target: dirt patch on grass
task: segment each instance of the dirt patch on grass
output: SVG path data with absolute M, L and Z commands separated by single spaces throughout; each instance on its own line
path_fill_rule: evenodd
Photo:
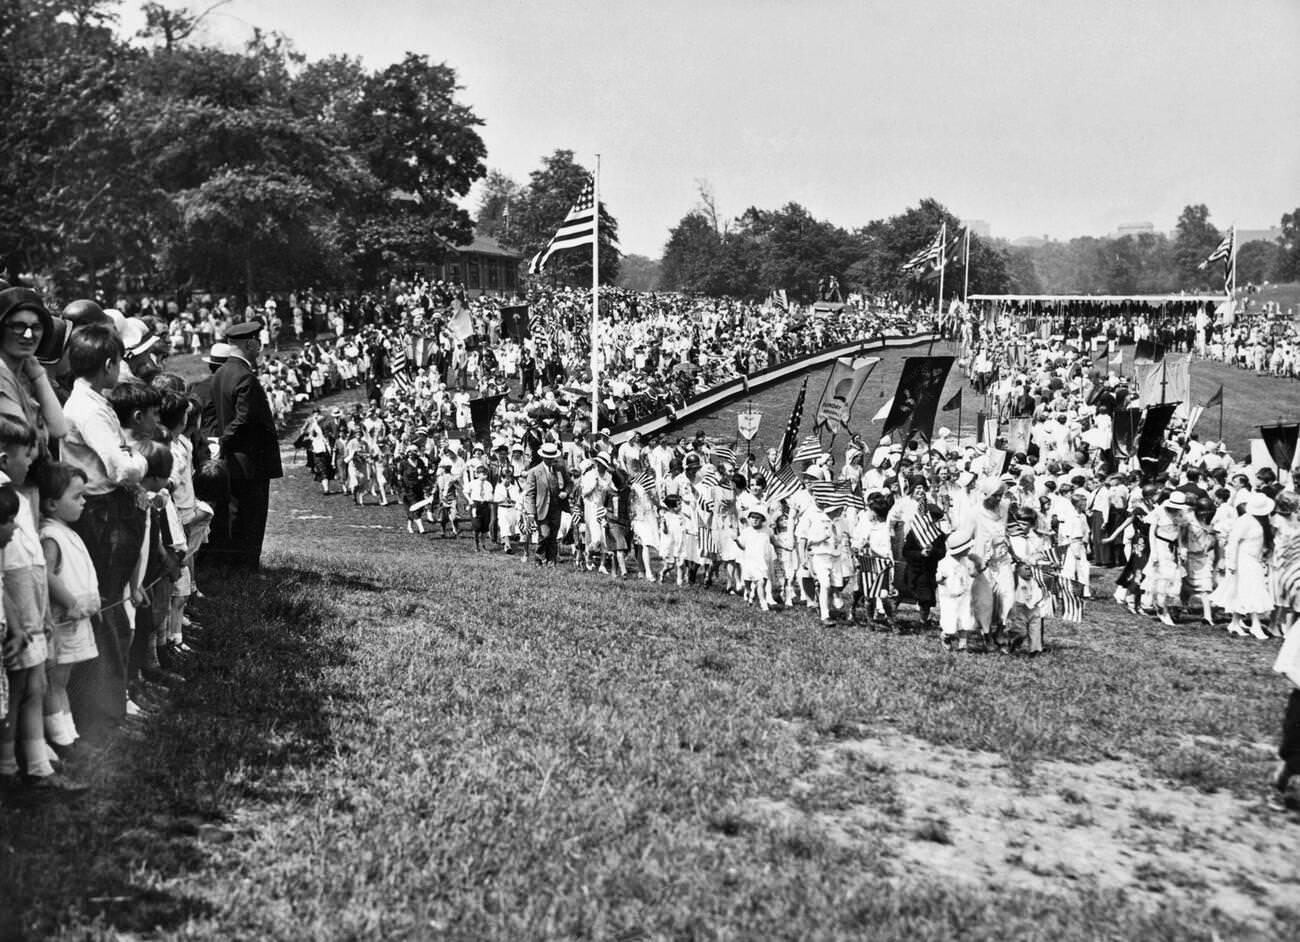
M 974 885 L 1061 894 L 1095 890 L 1121 892 L 1125 898 L 1154 909 L 1172 904 L 1202 906 L 1259 931 L 1268 931 L 1279 920 L 1295 918 L 1292 908 L 1300 897 L 1300 861 L 1293 849 L 1300 832 L 1296 818 L 1230 794 L 1171 786 L 1147 776 L 1129 761 L 1111 760 L 1088 764 L 1037 762 L 1031 767 L 1013 765 L 997 754 L 944 748 L 910 736 L 891 733 L 876 738 L 843 740 L 817 750 L 812 767 L 796 782 L 787 798 L 750 801 L 743 814 L 766 825 L 816 824 L 832 841 L 885 841 L 902 880 L 939 879 Z

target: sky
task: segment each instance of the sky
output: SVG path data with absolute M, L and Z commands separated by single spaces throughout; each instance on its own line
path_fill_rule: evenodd
M 554 149 L 569 148 L 589 168 L 600 154 L 602 200 L 619 221 L 622 251 L 658 257 L 673 225 L 699 204 L 699 185 L 707 183 L 724 218 L 798 201 L 816 217 L 851 229 L 934 197 L 960 218 L 987 220 L 995 237 L 1105 235 L 1124 223 L 1149 222 L 1171 231 L 1184 205 L 1204 202 L 1218 227 L 1267 228 L 1300 203 L 1300 0 L 689 0 L 545 0 L 369 0 L 231 0 L 204 20 L 201 41 L 240 45 L 255 26 L 285 34 L 311 60 L 345 52 L 377 70 L 413 51 L 455 68 L 465 101 L 482 120 L 488 165 L 523 183 Z M 135 0 L 121 7 L 121 28 L 131 33 L 143 22 Z M 208 0 L 166 4 L 202 10 Z

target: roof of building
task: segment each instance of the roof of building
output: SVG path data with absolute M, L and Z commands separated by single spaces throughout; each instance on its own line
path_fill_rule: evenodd
M 505 248 L 493 237 L 475 233 L 473 239 L 469 244 L 456 246 L 456 251 L 463 253 L 468 253 L 497 256 L 517 260 L 522 260 L 523 254 L 511 249 Z

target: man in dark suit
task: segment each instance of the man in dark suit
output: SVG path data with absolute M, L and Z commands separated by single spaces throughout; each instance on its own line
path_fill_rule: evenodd
M 232 326 L 227 332 L 227 342 L 231 347 L 229 359 L 212 377 L 212 398 L 221 458 L 225 461 L 230 480 L 229 521 L 229 546 L 213 560 L 239 569 L 258 570 L 268 513 L 270 481 L 283 476 L 277 433 L 269 401 L 255 371 L 261 349 L 260 334 L 262 324 L 256 320 Z
M 538 462 L 525 473 L 522 484 L 525 525 L 530 529 L 536 528 L 538 535 L 538 546 L 536 560 L 538 564 L 556 564 L 558 557 L 558 535 L 562 514 L 568 495 L 568 481 L 561 465 L 561 451 L 554 442 L 545 442 L 538 450 Z

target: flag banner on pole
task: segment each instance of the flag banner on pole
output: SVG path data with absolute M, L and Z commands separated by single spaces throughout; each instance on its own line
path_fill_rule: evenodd
M 981 410 L 977 412 L 976 419 L 976 443 L 981 444 L 986 443 L 988 436 L 988 414 Z
M 1190 356 L 1186 354 L 1169 354 L 1158 363 L 1142 363 L 1136 365 L 1138 400 L 1139 405 L 1147 406 L 1170 402 L 1188 402 L 1190 398 Z M 1185 418 L 1185 410 L 1181 410 L 1179 416 Z
M 1223 401 L 1224 388 L 1221 383 L 1217 389 L 1206 401 L 1203 406 L 1204 409 L 1209 409 L 1220 405 Z
M 853 358 L 840 358 L 836 360 L 829 375 L 819 404 L 814 428 L 830 428 L 835 432 L 835 425 L 847 431 L 852 409 L 866 381 L 876 364 L 880 361 L 880 357 L 857 357 Z
M 1127 458 L 1131 456 L 1141 422 L 1141 408 L 1126 408 L 1116 412 L 1113 417 L 1113 447 L 1117 455 L 1122 458 Z
M 500 314 L 500 333 L 502 337 L 521 341 L 530 336 L 529 323 L 529 308 L 527 304 L 502 307 Z
M 802 419 L 807 387 L 807 378 L 805 378 L 792 408 L 791 414 L 782 438 L 778 456 L 778 466 L 788 465 L 792 459 L 797 440 L 798 432 Z
M 1230 289 L 1231 283 L 1231 274 L 1233 257 L 1235 253 L 1235 226 L 1222 239 L 1218 245 L 1205 260 L 1198 265 L 1198 270 L 1205 270 L 1211 262 L 1222 260 L 1224 264 L 1224 275 L 1225 291 Z
M 960 409 L 962 404 L 962 396 L 963 390 L 959 389 L 956 394 L 949 399 L 941 408 L 941 411 L 948 412 Z
M 754 410 L 748 410 L 737 413 L 737 426 L 738 434 L 747 441 L 752 441 L 758 432 L 761 423 L 762 413 Z
M 1135 364 L 1142 363 L 1158 363 L 1164 356 L 1165 350 L 1162 344 L 1149 340 L 1138 340 L 1135 347 L 1134 358 Z
M 935 262 L 940 258 L 943 247 L 943 232 L 942 227 L 929 245 L 913 256 L 901 267 L 904 272 L 922 271 L 931 263 Z
M 413 390 L 413 385 L 409 374 L 405 372 L 400 372 L 393 375 L 393 382 L 396 389 L 403 394 L 408 394 Z
M 1136 450 L 1144 472 L 1157 473 L 1167 462 L 1168 450 L 1164 446 L 1165 433 L 1177 407 L 1178 403 L 1164 403 L 1147 407 L 1144 412 L 1138 437 Z
M 1297 439 L 1300 435 L 1300 424 L 1288 424 L 1286 425 L 1260 426 L 1261 436 L 1270 455 L 1280 471 L 1290 471 L 1295 461 Z
M 792 461 L 814 461 L 820 458 L 823 454 L 820 438 L 816 435 L 810 435 L 801 440 L 792 457 Z
M 944 385 L 955 358 L 951 356 L 906 357 L 890 412 L 881 433 L 888 434 L 898 429 L 906 429 L 905 440 L 917 433 L 927 442 L 932 438 L 935 417 Z
M 501 400 L 505 398 L 504 393 L 491 396 L 483 397 L 470 401 L 469 405 L 473 429 L 475 437 L 481 440 L 489 438 L 491 433 L 491 421 Z
M 962 250 L 961 245 L 962 237 L 959 233 L 949 241 L 946 248 L 942 253 L 938 254 L 926 264 L 922 264 L 921 271 L 922 277 L 927 280 L 934 280 L 938 278 L 943 267 L 961 264 Z
M 577 200 L 543 251 L 539 252 L 532 260 L 529 267 L 529 273 L 534 275 L 543 271 L 546 264 L 553 253 L 566 249 L 590 245 L 594 245 L 596 234 L 596 215 L 594 203 L 594 179 L 589 176 Z

